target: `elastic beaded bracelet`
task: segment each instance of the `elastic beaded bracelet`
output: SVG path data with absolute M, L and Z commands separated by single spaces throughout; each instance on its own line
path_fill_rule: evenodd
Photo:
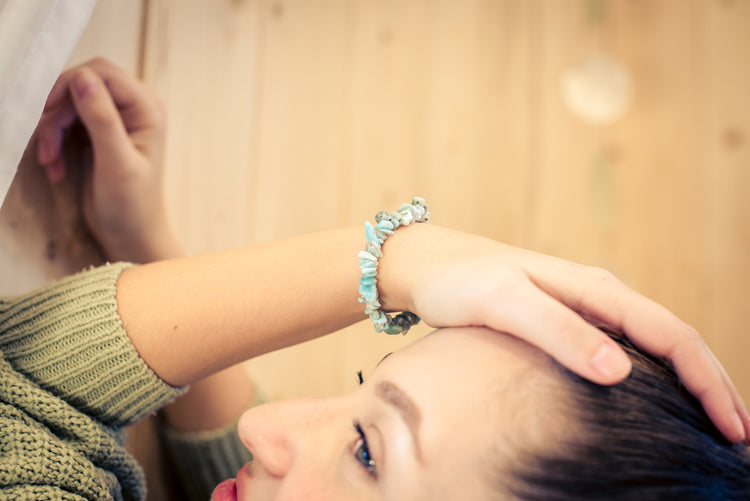
M 378 301 L 377 280 L 377 274 L 378 260 L 382 255 L 381 247 L 388 236 L 392 234 L 398 227 L 412 224 L 429 222 L 430 215 L 427 204 L 423 198 L 413 197 L 411 204 L 402 204 L 396 212 L 390 213 L 383 211 L 377 213 L 375 219 L 377 224 L 373 227 L 369 222 L 365 222 L 366 250 L 360 251 L 358 255 L 360 259 L 359 265 L 362 276 L 359 282 L 359 302 L 365 304 L 365 312 L 373 323 L 376 332 L 384 332 L 389 335 L 398 334 L 406 334 L 410 327 L 418 323 L 420 319 L 416 314 L 407 311 L 398 314 L 393 318 L 387 313 L 380 309 L 382 304 Z

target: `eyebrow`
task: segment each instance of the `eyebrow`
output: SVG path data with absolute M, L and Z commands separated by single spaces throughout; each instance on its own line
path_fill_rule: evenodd
M 400 388 L 395 383 L 385 380 L 378 383 L 375 388 L 375 393 L 377 397 L 394 407 L 399 413 L 409 429 L 412 437 L 415 455 L 419 462 L 423 463 L 420 445 L 418 438 L 419 434 L 419 427 L 422 420 L 421 412 L 412 399 Z

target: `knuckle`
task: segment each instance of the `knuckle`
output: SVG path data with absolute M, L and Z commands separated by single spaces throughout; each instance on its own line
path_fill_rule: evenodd
M 574 322 L 568 320 L 559 322 L 555 335 L 563 345 L 571 346 L 572 347 L 580 344 L 580 330 Z
M 682 360 L 694 359 L 695 356 L 702 357 L 707 353 L 707 347 L 704 342 L 698 331 L 685 323 L 686 327 L 682 335 L 682 338 L 676 341 L 667 355 L 674 363 Z
M 116 129 L 118 122 L 118 117 L 112 113 L 109 109 L 102 107 L 96 107 L 91 109 L 88 115 L 88 121 L 93 125 L 95 125 L 98 130 L 105 133 Z
M 702 348 L 704 344 L 702 337 L 697 329 L 688 324 L 684 324 L 685 326 L 685 331 L 686 341 L 690 343 L 696 345 L 700 345 Z
M 108 59 L 101 56 L 96 56 L 87 62 L 86 65 L 97 67 L 104 67 L 108 68 L 113 66 L 112 62 Z

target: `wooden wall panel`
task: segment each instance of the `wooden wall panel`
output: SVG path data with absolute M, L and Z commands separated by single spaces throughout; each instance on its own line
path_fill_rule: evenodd
M 609 2 L 598 24 L 591 21 L 584 2 L 572 10 L 553 9 L 544 16 L 544 51 L 540 56 L 543 66 L 542 120 L 534 136 L 542 156 L 537 168 L 533 221 L 535 248 L 570 259 L 606 267 L 637 289 L 674 308 L 678 302 L 673 295 L 685 289 L 675 285 L 681 282 L 693 283 L 700 278 L 695 267 L 685 266 L 695 248 L 694 235 L 686 229 L 693 217 L 697 182 L 694 176 L 683 174 L 697 168 L 692 139 L 695 126 L 695 89 L 689 82 L 695 69 L 692 58 L 693 29 L 690 12 L 679 2 Z M 632 101 L 624 116 L 614 124 L 598 125 L 584 122 L 569 111 L 560 98 L 560 75 L 582 57 L 597 52 L 621 63 L 630 73 L 634 87 Z M 685 298 L 692 307 L 696 298 Z
M 747 297 L 745 185 L 741 165 L 747 161 L 744 133 L 750 112 L 738 102 L 746 84 L 746 34 L 750 19 L 742 2 L 546 1 L 302 1 L 214 2 L 155 0 L 150 2 L 145 75 L 168 103 L 172 115 L 169 153 L 170 207 L 191 253 L 249 243 L 346 224 L 360 224 L 379 208 L 393 207 L 413 194 L 423 194 L 432 203 L 435 222 L 611 269 L 630 285 L 661 302 L 698 327 L 725 360 L 746 396 L 750 388 L 750 377 L 731 352 L 744 343 L 742 298 Z M 338 393 L 351 385 L 355 369 L 365 368 L 402 342 L 374 337 L 365 324 L 323 340 L 254 361 L 256 374 L 273 396 Z M 609 125 L 591 125 L 568 111 L 561 97 L 560 79 L 564 71 L 591 53 L 603 53 L 620 62 L 632 74 L 633 101 L 622 119 Z
M 118 0 L 97 0 L 96 6 L 89 23 L 69 61 L 67 66 L 71 67 L 82 63 L 94 57 L 101 56 L 105 57 L 122 67 L 136 74 L 140 74 L 142 51 L 142 39 L 145 9 L 144 4 L 147 0 L 129 0 L 125 2 Z
M 744 306 L 750 287 L 748 184 L 750 109 L 747 105 L 750 5 L 740 1 L 614 0 L 557 2 L 541 0 L 396 1 L 338 0 L 152 0 L 142 3 L 102 0 L 73 62 L 100 53 L 141 74 L 167 104 L 170 113 L 167 158 L 168 206 L 180 236 L 191 254 L 370 220 L 375 210 L 394 207 L 414 194 L 424 194 L 432 205 L 435 222 L 610 269 L 635 288 L 661 302 L 701 330 L 727 366 L 746 398 L 750 398 L 750 374 L 741 360 L 750 347 L 744 328 L 749 318 Z M 353 386 L 355 370 L 368 369 L 385 353 L 407 341 L 376 335 L 363 323 L 331 337 L 254 361 L 252 369 L 272 397 L 338 393 Z M 633 78 L 633 100 L 626 114 L 616 123 L 596 126 L 582 121 L 567 109 L 561 97 L 560 79 L 565 69 L 595 51 L 620 61 Z M 42 282 L 65 271 L 50 268 L 47 233 L 58 226 L 37 215 L 43 204 L 23 197 L 24 222 L 11 229 L 6 208 L 0 234 L 4 288 Z M 81 234 L 68 232 L 67 242 L 80 242 Z M 76 246 L 54 244 L 65 253 Z
M 697 244 L 701 251 L 701 264 L 708 278 L 705 302 L 697 306 L 708 311 L 701 328 L 710 336 L 716 351 L 736 381 L 746 400 L 750 397 L 750 375 L 745 356 L 750 352 L 750 336 L 747 331 L 750 319 L 747 303 L 750 296 L 750 178 L 750 143 L 750 102 L 747 97 L 750 86 L 750 28 L 750 2 L 726 2 L 697 3 L 694 18 L 698 31 L 696 40 L 697 64 L 696 76 L 700 82 L 701 114 L 695 140 L 700 166 L 694 173 L 698 178 L 701 209 L 688 231 L 697 233 Z
M 257 171 L 256 151 L 259 95 L 256 76 L 263 54 L 258 2 L 211 1 L 149 1 L 144 52 L 144 78 L 165 101 L 169 115 L 166 184 L 168 188 L 167 201 L 179 234 L 190 253 L 237 246 L 246 242 L 246 224 L 252 217 Z

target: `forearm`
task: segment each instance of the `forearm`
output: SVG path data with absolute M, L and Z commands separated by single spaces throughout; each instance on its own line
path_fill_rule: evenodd
M 121 317 L 130 338 L 145 361 L 165 380 L 174 385 L 185 385 L 246 359 L 327 334 L 365 318 L 362 305 L 357 302 L 357 284 L 359 277 L 357 254 L 363 247 L 362 229 L 352 228 L 308 235 L 232 250 L 154 263 L 131 269 L 123 273 L 118 283 L 117 301 Z

